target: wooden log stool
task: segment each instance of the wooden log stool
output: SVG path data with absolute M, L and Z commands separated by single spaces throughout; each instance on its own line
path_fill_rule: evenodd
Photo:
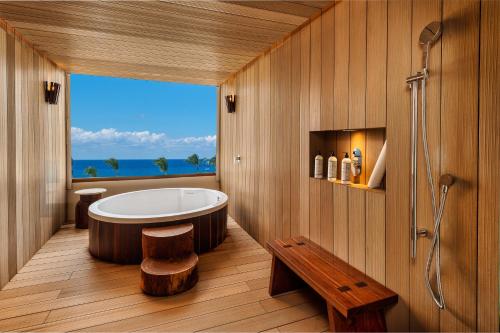
M 92 188 L 88 189 L 84 189 L 73 192 L 81 197 L 76 205 L 75 210 L 75 227 L 81 229 L 88 229 L 88 209 L 91 204 L 101 199 L 102 198 L 102 194 L 106 192 L 107 190 L 103 188 Z
M 367 332 L 372 331 L 376 332 L 387 331 L 384 311 L 388 307 L 398 302 L 398 295 L 355 268 L 304 237 L 295 237 L 287 240 L 276 240 L 268 242 L 268 248 L 273 253 L 272 269 L 269 290 L 270 295 L 272 296 L 295 289 L 307 284 L 326 300 L 330 331 L 345 332 Z
M 173 295 L 187 290 L 193 287 L 198 281 L 198 275 L 197 271 L 198 257 L 194 252 L 193 233 L 193 224 L 182 224 L 172 226 L 148 228 L 143 228 L 142 233 L 142 239 L 143 261 L 141 265 L 141 287 L 144 293 L 155 296 L 162 296 Z

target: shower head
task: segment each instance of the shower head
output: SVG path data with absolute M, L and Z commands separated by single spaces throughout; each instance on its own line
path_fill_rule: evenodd
M 432 44 L 440 38 L 442 31 L 442 26 L 441 22 L 434 21 L 428 24 L 423 30 L 420 35 L 419 39 L 419 43 L 424 46 L 424 67 L 423 69 L 424 77 L 427 78 L 428 73 L 429 51 Z
M 432 44 L 440 38 L 442 31 L 442 26 L 441 22 L 434 21 L 427 25 L 423 30 L 420 35 L 419 39 L 419 43 L 422 45 L 430 45 Z

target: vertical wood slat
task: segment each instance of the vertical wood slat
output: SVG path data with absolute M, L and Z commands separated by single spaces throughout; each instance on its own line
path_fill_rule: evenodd
M 341 1 L 335 5 L 334 34 L 335 47 L 334 48 L 334 98 L 333 102 L 334 114 L 334 130 L 345 129 L 349 127 L 348 121 L 349 115 L 349 51 L 350 19 L 349 15 L 350 9 L 350 1 Z
M 291 91 L 292 69 L 292 39 L 288 38 L 284 42 L 282 46 L 283 51 L 281 65 L 281 77 L 280 84 L 282 91 L 281 97 L 282 113 L 282 127 L 283 133 L 281 137 L 281 153 L 283 154 L 281 159 L 282 163 L 281 171 L 283 175 L 282 191 L 283 195 L 282 200 L 282 238 L 289 238 L 291 231 L 291 161 L 290 161 L 292 152 L 290 143 L 292 135 L 291 126 L 292 128 L 292 95 Z
M 500 16 L 500 1 L 483 1 L 481 5 L 480 57 L 479 110 L 479 153 L 480 167 L 479 171 L 478 216 L 478 270 L 477 331 L 496 331 L 499 327 L 498 307 L 499 293 L 498 277 L 499 265 L 499 233 L 500 207 L 499 199 L 500 195 L 500 162 L 498 157 L 500 153 L 500 136 L 498 132 L 500 125 L 500 114 L 497 109 L 500 104 L 500 96 L 497 90 L 499 85 L 500 71 L 498 60 L 500 56 L 500 45 L 497 38 L 500 34 L 500 24 L 497 20 Z M 497 198 L 496 204 L 491 201 Z
M 329 97 L 324 95 L 327 72 L 324 15 L 300 30 L 300 59 L 300 191 L 299 208 L 301 233 L 322 244 L 330 244 L 322 232 L 325 226 L 325 199 L 331 200 L 333 208 L 333 252 L 337 255 L 365 267 L 368 274 L 385 283 L 400 295 L 399 304 L 387 313 L 389 330 L 437 330 L 471 328 L 469 324 L 458 325 L 458 317 L 466 321 L 477 315 L 477 329 L 486 315 L 484 308 L 489 298 L 492 303 L 495 295 L 475 294 L 476 282 L 470 279 L 471 290 L 459 289 L 460 281 L 448 281 L 448 287 L 456 317 L 443 324 L 452 314 L 436 311 L 422 283 L 422 273 L 429 240 L 421 239 L 418 246 L 418 259 L 414 262 L 409 259 L 409 128 L 410 94 L 404 79 L 421 67 L 422 50 L 417 41 L 423 25 L 441 18 L 441 5 L 445 4 L 445 27 L 442 38 L 431 49 L 431 75 L 427 83 L 428 131 L 432 162 L 436 183 L 439 174 L 449 171 L 440 166 L 445 150 L 440 137 L 445 132 L 451 141 L 452 123 L 440 134 L 443 123 L 439 120 L 447 111 L 434 112 L 445 105 L 449 108 L 446 118 L 462 113 L 462 105 L 452 108 L 450 102 L 460 90 L 462 100 L 475 99 L 459 84 L 454 84 L 444 68 L 441 80 L 441 42 L 451 38 L 449 57 L 450 66 L 459 64 L 457 60 L 458 44 L 465 50 L 479 41 L 479 34 L 469 40 L 470 35 L 476 32 L 458 30 L 458 24 L 467 22 L 467 17 L 478 10 L 478 2 L 467 2 L 468 6 L 455 11 L 463 3 L 449 0 L 400 1 L 399 0 L 364 2 L 366 15 L 352 15 L 364 3 L 343 1 L 334 5 L 333 117 L 335 129 L 345 129 L 351 127 L 349 103 L 363 95 L 355 93 L 351 83 L 360 77 L 353 72 L 364 66 L 366 78 L 365 89 L 365 123 L 361 128 L 376 128 L 385 126 L 388 143 L 386 194 L 375 191 L 364 191 L 365 259 L 360 249 L 358 234 L 351 229 L 362 229 L 359 216 L 357 203 L 352 203 L 352 190 L 363 191 L 334 184 L 330 199 L 326 180 L 309 179 L 309 130 L 321 130 L 323 112 Z M 271 82 L 270 94 L 274 102 L 269 115 L 274 118 L 269 128 L 272 139 L 273 158 L 280 154 L 284 115 L 281 77 L 277 72 Z M 385 139 L 382 131 L 366 130 L 364 162 L 365 182 L 369 179 L 379 152 Z M 418 194 L 419 226 L 433 226 L 429 216 L 429 199 L 422 158 L 422 147 L 419 142 L 419 175 Z M 278 188 L 284 196 L 283 173 L 280 166 L 274 166 L 272 178 L 283 177 L 269 182 L 270 209 L 276 218 L 285 207 L 276 204 L 277 195 L 273 189 Z M 349 37 L 363 32 L 359 27 L 365 23 L 366 63 L 354 64 L 359 54 L 352 54 L 358 39 Z M 478 279 L 494 285 L 488 289 L 495 291 L 498 275 L 490 270 L 482 275 L 478 270 Z M 337 141 L 337 153 L 340 165 L 342 149 L 352 154 L 351 135 L 356 140 L 362 138 L 356 133 L 342 133 L 349 138 L 345 150 Z M 490 224 L 480 221 L 478 238 L 488 241 Z M 458 229 L 451 223 L 453 231 L 447 236 L 459 237 L 460 243 L 468 232 L 463 225 Z M 459 154 L 464 160 L 464 149 L 457 154 L 447 153 L 448 164 L 455 163 Z M 275 65 L 281 69 L 283 57 L 273 49 Z M 455 266 L 462 262 L 454 255 L 443 261 Z M 385 52 L 385 63 L 374 56 Z M 473 62 L 480 54 L 469 55 L 467 61 Z M 473 307 L 477 308 L 478 313 L 463 315 Z M 494 304 L 490 316 L 496 321 L 495 309 L 498 305 Z M 448 97 L 440 94 L 441 87 L 447 88 Z M 478 243 L 478 250 L 486 253 L 487 248 Z M 446 24 L 457 24 L 456 29 L 447 29 Z M 486 255 L 477 262 L 492 260 Z M 377 262 L 379 256 L 385 256 L 385 261 Z M 469 269 L 468 273 L 472 277 L 475 273 Z M 447 207 L 445 215 L 453 208 Z M 443 46 L 443 58 L 447 54 Z M 472 182 L 471 191 L 476 191 Z M 472 298 L 477 295 L 478 303 Z M 481 145 L 472 141 L 476 147 Z
M 335 201 L 334 218 L 334 254 L 348 263 L 349 259 L 349 201 L 348 186 L 334 186 L 333 195 Z M 351 147 L 351 136 L 350 132 L 338 132 L 336 140 L 338 161 L 337 165 L 338 167 L 337 174 L 340 179 L 341 173 L 341 162 L 344 156 L 343 152 L 349 152 Z
M 281 126 L 277 114 L 277 108 L 276 93 L 278 89 L 278 81 L 277 70 L 279 62 L 278 53 L 277 49 L 273 49 L 270 53 L 270 90 L 271 106 L 270 110 L 271 115 L 270 132 L 270 146 L 271 172 L 269 184 L 271 190 L 270 191 L 269 205 L 270 211 L 269 239 L 276 239 L 276 227 L 275 229 L 276 220 L 275 216 L 277 211 L 276 198 L 277 189 L 279 189 L 277 185 L 277 177 L 279 177 L 279 171 L 276 167 L 276 163 L 273 162 L 276 158 L 276 154 L 278 142 L 278 135 L 276 129 Z
M 66 138 L 62 127 L 65 127 L 64 108 L 64 97 L 62 105 L 49 109 L 43 99 L 43 80 L 52 80 L 62 83 L 61 95 L 65 90 L 63 72 L 10 32 L 0 28 L 0 131 L 0 155 L 9 156 L 0 162 L 0 228 L 1 232 L 0 241 L 0 288 L 16 274 L 39 248 L 47 241 L 65 217 L 65 174 L 60 170 L 66 166 L 65 154 L 62 148 L 65 144 Z M 47 75 L 47 68 L 50 69 L 50 76 Z M 49 126 L 52 131 L 46 130 Z
M 309 236 L 310 240 L 318 244 L 320 243 L 321 239 L 321 186 L 322 180 L 313 178 L 310 178 L 309 192 L 310 202 L 310 215 Z
M 16 120 L 16 46 L 15 37 L 10 34 L 6 34 L 6 69 L 7 111 L 7 156 L 16 156 L 17 152 L 16 144 L 17 132 L 16 126 L 12 126 L 9 124 L 15 124 Z M 17 213 L 16 202 L 17 196 L 16 192 L 17 180 L 17 167 L 16 158 L 10 158 L 7 162 L 7 177 L 8 209 L 8 215 L 9 249 L 8 253 L 9 267 L 9 278 L 13 277 L 17 271 L 18 254 L 17 253 Z
M 409 331 L 409 298 L 410 294 L 409 283 L 409 257 L 410 245 L 409 241 L 410 227 L 409 203 L 410 137 L 410 124 L 409 117 L 403 110 L 410 110 L 410 96 L 404 80 L 411 72 L 411 20 L 412 14 L 411 1 L 388 0 L 388 40 L 387 63 L 391 64 L 387 69 L 387 96 L 391 96 L 387 100 L 387 127 L 386 134 L 388 142 L 398 143 L 387 146 L 386 183 L 386 285 L 400 296 L 398 304 L 387 312 L 388 330 L 403 331 Z
M 346 262 L 349 260 L 349 238 L 348 203 L 348 186 L 334 186 L 333 191 L 333 198 L 335 206 L 333 213 L 334 229 L 333 233 L 334 237 L 333 245 L 334 245 L 333 253 Z
M 478 1 L 455 1 L 445 0 L 443 4 L 443 20 L 445 33 L 442 38 L 442 70 L 446 75 L 446 79 L 442 81 L 441 117 L 442 121 L 441 136 L 441 174 L 449 173 L 458 179 L 449 191 L 441 229 L 441 251 L 442 261 L 446 263 L 446 273 L 442 276 L 443 291 L 447 296 L 447 309 L 440 314 L 440 329 L 448 331 L 476 331 L 477 248 L 477 229 L 478 121 L 479 49 L 480 5 Z M 457 54 L 461 55 L 461 61 L 457 61 Z
M 260 243 L 262 244 L 269 239 L 269 230 L 270 220 L 269 211 L 270 209 L 269 204 L 270 161 L 271 161 L 269 140 L 270 134 L 270 58 L 269 54 L 267 54 L 259 60 L 259 120 L 260 124 L 259 129 L 259 135 L 262 139 L 261 146 L 261 150 L 259 175 L 259 179 L 261 180 L 259 188 L 259 205 L 261 213 L 259 214 L 261 219 L 259 225 L 260 229 L 259 238 Z
M 300 204 L 301 194 L 300 190 L 301 176 L 300 168 L 302 159 L 301 156 L 310 156 L 308 155 L 301 155 L 301 140 L 300 136 L 301 130 L 300 125 L 301 113 L 300 115 L 301 93 L 301 38 L 300 34 L 294 34 L 291 38 L 292 47 L 291 54 L 292 59 L 291 68 L 291 102 L 290 109 L 291 113 L 290 138 L 290 190 L 290 221 L 291 225 L 290 230 L 291 236 L 296 236 L 301 235 L 300 230 Z
M 385 252 L 385 220 L 385 193 L 371 191 L 367 191 L 366 194 L 366 274 L 382 284 L 385 284 L 386 253 Z
M 386 127 L 386 121 L 387 77 L 387 0 L 379 0 L 377 1 L 368 1 L 367 6 L 367 30 L 366 61 L 366 127 L 371 128 Z
M 314 131 L 321 130 L 321 101 L 322 59 L 322 44 L 321 46 L 322 38 L 322 19 L 319 17 L 312 21 L 310 25 L 310 79 L 310 101 L 309 105 L 310 109 L 310 125 L 309 130 Z
M 5 254 L 0 256 L 0 286 L 5 285 L 9 280 L 9 238 L 8 193 L 8 174 L 7 169 L 8 165 L 7 158 L 1 158 L 0 161 L 0 253 Z M 7 109 L 7 36 L 4 30 L 0 28 L 0 156 L 8 156 L 8 149 Z
M 349 44 L 350 42 L 349 53 L 349 129 L 360 129 L 365 127 L 366 111 L 366 46 L 366 27 L 367 1 L 363 0 L 361 1 L 354 1 L 350 3 L 350 27 Z
M 349 264 L 361 271 L 366 272 L 366 231 L 365 227 L 366 215 L 366 191 L 355 188 L 348 188 L 348 201 L 349 241 Z
M 333 103 L 334 97 L 333 93 L 334 75 L 334 7 L 324 13 L 321 17 L 321 93 L 320 98 L 321 102 L 320 107 L 320 130 L 332 130 L 334 126 L 334 116 Z
M 301 52 L 300 56 L 301 62 L 300 74 L 301 72 L 300 101 L 300 180 L 300 234 L 309 238 L 309 209 L 310 199 L 309 192 L 310 162 L 308 158 L 304 158 L 304 156 L 310 156 L 309 134 L 310 124 L 310 107 L 310 80 L 310 25 L 308 25 L 300 31 Z
M 337 186 L 327 181 L 320 181 L 320 196 L 321 200 L 320 213 L 320 240 L 319 245 L 330 252 L 333 252 L 334 244 L 334 206 L 333 187 Z
M 282 70 L 285 59 L 283 59 L 284 51 L 284 47 L 278 47 L 276 50 L 276 88 L 274 98 L 276 103 L 273 112 L 275 115 L 275 122 L 272 130 L 276 133 L 276 143 L 274 156 L 275 174 L 275 214 L 273 218 L 275 226 L 275 238 L 282 238 L 283 234 L 283 223 L 284 219 L 283 214 L 283 181 L 289 181 L 284 179 L 284 174 L 282 168 L 284 163 L 283 158 L 284 158 L 283 149 L 284 121 L 283 117 L 284 113 L 283 103 L 282 105 L 284 91 L 282 86 L 283 72 Z
M 412 314 L 410 321 L 410 329 L 414 331 L 439 331 L 439 312 L 425 286 L 424 273 L 427 259 L 428 251 L 432 241 L 430 238 L 419 238 L 417 245 L 417 257 L 411 262 L 410 271 L 410 290 L 414 290 L 410 299 L 410 307 Z M 426 126 L 433 178 L 437 183 L 440 173 L 440 159 L 441 151 L 440 147 L 441 107 L 440 103 L 441 95 L 441 39 L 435 42 L 430 51 L 429 71 L 430 75 L 426 85 L 426 95 L 427 119 Z M 418 144 L 417 148 L 418 154 L 417 166 L 418 170 L 417 185 L 417 227 L 433 230 L 433 216 L 429 185 L 427 181 L 426 170 L 422 140 L 422 118 L 419 113 Z M 421 32 L 430 21 L 441 21 L 442 5 L 442 0 L 426 0 L 424 1 L 413 2 L 412 40 L 418 40 Z M 420 71 L 423 65 L 422 52 L 422 46 L 412 42 L 412 73 Z M 436 193 L 439 193 L 438 184 L 435 184 Z M 434 268 L 431 273 L 434 274 Z

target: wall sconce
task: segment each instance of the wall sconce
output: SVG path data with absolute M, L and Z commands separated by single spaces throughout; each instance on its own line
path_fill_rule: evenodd
M 236 96 L 234 95 L 229 95 L 225 96 L 228 113 L 233 113 L 235 112 L 236 100 Z
M 49 104 L 56 104 L 58 103 L 58 99 L 60 88 L 60 84 L 55 82 L 52 82 L 44 81 L 45 95 L 45 101 Z

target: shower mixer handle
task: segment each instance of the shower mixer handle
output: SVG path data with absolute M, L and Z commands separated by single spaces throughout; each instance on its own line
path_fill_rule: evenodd
M 441 176 L 439 182 L 440 186 L 446 186 L 447 188 L 451 187 L 454 183 L 455 182 L 455 178 L 450 174 L 445 174 Z

